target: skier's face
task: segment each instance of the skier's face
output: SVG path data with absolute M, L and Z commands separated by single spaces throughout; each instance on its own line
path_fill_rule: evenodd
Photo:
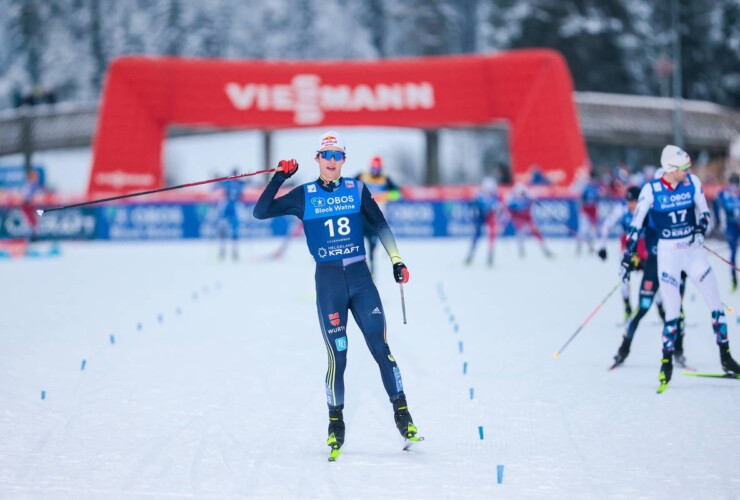
M 689 172 L 687 168 L 686 170 L 676 170 L 669 172 L 664 173 L 664 177 L 669 183 L 673 184 L 677 184 L 681 183 L 685 181 Z
M 339 149 L 331 149 L 327 151 L 322 151 L 317 154 L 316 160 L 319 165 L 321 178 L 328 181 L 333 181 L 341 176 L 341 169 L 345 162 L 345 157 L 344 152 Z M 336 158 L 341 155 L 341 160 Z M 335 153 L 342 153 L 339 155 Z
M 686 180 L 688 175 L 688 169 L 684 170 L 678 170 L 676 171 L 677 177 L 677 182 L 681 183 L 682 182 Z

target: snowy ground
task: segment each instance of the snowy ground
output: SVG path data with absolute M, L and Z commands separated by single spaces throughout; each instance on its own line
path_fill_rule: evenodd
M 67 243 L 58 258 L 0 261 L 0 381 L 0 498 L 576 498 L 740 498 L 740 386 L 736 381 L 688 378 L 677 374 L 666 393 L 656 396 L 661 330 L 652 311 L 638 331 L 631 356 L 622 369 L 606 371 L 620 340 L 621 301 L 616 293 L 557 360 L 552 356 L 617 282 L 618 253 L 613 245 L 607 264 L 592 256 L 575 258 L 573 241 L 553 242 L 558 258 L 547 261 L 531 241 L 526 259 L 520 259 L 511 240 L 501 242 L 493 270 L 479 261 L 468 269 L 462 265 L 467 241 L 399 240 L 400 248 L 412 274 L 405 288 L 408 324 L 402 325 L 400 297 L 388 263 L 381 265 L 378 281 L 388 317 L 389 344 L 401 368 L 412 414 L 426 441 L 411 452 L 403 452 L 379 375 L 355 325 L 351 324 L 346 406 L 347 444 L 339 463 L 327 463 L 324 379 L 326 355 L 314 309 L 313 267 L 303 242 L 296 241 L 281 261 L 260 259 L 278 246 L 278 241 L 244 242 L 242 262 L 218 262 L 213 243 Z M 719 371 L 719 362 L 706 307 L 690 285 L 686 305 L 689 327 L 686 348 L 689 361 L 700 370 Z M 711 256 L 727 304 L 740 308 L 737 296 L 730 295 L 727 267 Z M 730 338 L 740 342 L 736 315 L 729 314 Z M 503 483 L 497 483 L 497 465 L 504 465 Z

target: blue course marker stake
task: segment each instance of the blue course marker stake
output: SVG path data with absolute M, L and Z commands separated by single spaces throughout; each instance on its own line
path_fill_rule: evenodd
M 198 295 L 197 292 L 193 292 L 192 298 L 194 299 L 192 300 L 196 300 L 198 299 Z
M 498 484 L 502 484 L 503 481 L 504 465 L 497 465 L 497 482 Z
M 469 390 L 470 400 L 473 400 L 474 398 L 474 388 L 471 387 Z
M 484 431 L 483 426 L 479 426 L 478 428 L 480 439 L 483 440 L 484 438 Z
M 157 318 L 158 320 L 158 322 L 162 323 L 163 321 L 163 314 L 159 313 Z
M 86 361 L 84 358 L 81 363 L 81 371 L 85 369 L 86 365 Z
M 449 318 L 450 322 L 453 323 L 455 322 L 455 316 L 451 314 Z
M 466 374 L 467 372 L 467 366 L 468 366 L 467 362 L 464 362 L 463 365 L 463 374 Z
M 458 343 L 459 352 L 462 353 L 463 353 L 463 343 L 464 342 L 460 341 Z
M 111 344 L 115 344 L 115 339 L 114 335 L 111 334 L 109 337 L 110 341 Z
M 44 400 L 45 400 L 46 396 L 46 392 L 47 391 L 43 390 L 41 392 L 41 399 Z
M 456 334 L 459 330 L 459 325 L 456 323 L 455 322 L 453 329 Z
M 740 324 L 740 317 L 739 315 L 736 319 L 736 324 Z
M 143 327 L 143 324 L 139 322 L 138 324 L 137 322 L 137 331 L 142 331 Z
M 177 307 L 176 309 L 176 313 L 178 316 L 181 315 L 182 311 L 180 307 Z

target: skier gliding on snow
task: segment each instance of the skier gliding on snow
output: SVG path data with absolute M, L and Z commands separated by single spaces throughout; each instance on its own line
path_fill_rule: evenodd
M 671 379 L 673 368 L 672 360 L 677 338 L 681 299 L 679 288 L 681 271 L 686 272 L 704 298 L 711 311 L 712 324 L 723 370 L 731 374 L 740 374 L 740 367 L 730 354 L 727 327 L 716 276 L 708 262 L 704 247 L 704 235 L 710 223 L 710 215 L 700 180 L 688 171 L 691 167 L 691 160 L 688 154 L 679 147 L 667 145 L 661 153 L 661 164 L 665 171 L 662 177 L 648 183 L 642 188 L 629 233 L 627 245 L 622 264 L 624 274 L 631 270 L 640 229 L 647 216 L 651 226 L 655 228 L 658 237 L 657 250 L 658 274 L 660 280 L 666 318 L 663 329 L 663 343 L 661 367 L 659 375 L 660 386 L 659 392 L 663 391 Z
M 383 384 L 393 406 L 395 423 L 402 436 L 409 441 L 420 440 L 408 409 L 399 369 L 386 340 L 385 312 L 367 264 L 364 244 L 363 219 L 373 225 L 393 264 L 394 280 L 399 283 L 408 283 L 409 273 L 400 256 L 392 233 L 381 211 L 363 181 L 342 177 L 340 173 L 346 158 L 344 142 L 336 132 L 330 131 L 321 136 L 315 159 L 319 166 L 320 175 L 316 180 L 299 186 L 280 198 L 274 198 L 282 184 L 298 170 L 298 163 L 294 160 L 281 160 L 276 172 L 260 197 L 254 209 L 254 215 L 258 220 L 285 215 L 294 215 L 303 221 L 308 248 L 316 262 L 315 277 L 318 315 L 325 344 L 327 348 L 329 365 L 326 377 L 326 390 L 329 412 L 328 444 L 332 449 L 330 460 L 336 459 L 344 442 L 345 424 L 343 419 L 344 397 L 344 372 L 346 367 L 348 342 L 347 334 L 348 312 L 351 311 L 380 370 Z

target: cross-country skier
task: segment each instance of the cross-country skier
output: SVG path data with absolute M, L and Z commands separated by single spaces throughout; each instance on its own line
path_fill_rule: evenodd
M 663 307 L 659 286 L 657 263 L 657 244 L 658 238 L 654 228 L 648 225 L 643 227 L 637 247 L 637 254 L 639 258 L 637 269 L 643 272 L 639 293 L 638 309 L 634 316 L 627 314 L 627 327 L 617 354 L 615 355 L 612 369 L 622 364 L 629 354 L 634 335 L 641 321 L 655 300 L 660 320 L 665 322 L 665 311 Z M 626 246 L 626 236 L 629 229 L 640 192 L 640 188 L 632 186 L 627 189 L 625 196 L 627 203 L 621 222 L 623 228 L 625 232 L 622 238 L 622 251 Z M 676 342 L 674 352 L 674 359 L 681 367 L 686 367 L 686 360 L 684 355 L 683 346 L 685 318 L 681 304 Z M 684 295 L 686 274 L 682 271 L 681 276 L 680 294 L 682 300 Z M 609 230 L 609 221 L 613 215 L 606 221 L 602 231 L 602 238 L 607 237 Z M 623 290 L 627 288 L 627 298 L 624 303 L 629 305 L 629 277 L 623 284 Z M 603 245 L 598 255 L 605 259 L 607 254 Z M 657 178 L 662 177 L 662 170 Z M 615 212 L 620 210 L 616 207 Z
M 329 411 L 328 445 L 333 449 L 330 459 L 335 459 L 342 447 L 345 435 L 345 424 L 343 419 L 344 397 L 344 372 L 346 367 L 348 342 L 347 337 L 348 312 L 351 311 L 380 370 L 383 384 L 393 406 L 395 423 L 402 437 L 415 442 L 420 439 L 408 409 L 399 368 L 387 344 L 385 315 L 379 294 L 367 265 L 364 245 L 363 218 L 374 227 L 393 264 L 394 281 L 402 284 L 409 281 L 409 273 L 401 258 L 392 233 L 382 213 L 363 181 L 341 177 L 341 170 L 346 160 L 345 143 L 335 131 L 328 131 L 321 136 L 315 158 L 319 166 L 320 175 L 316 180 L 299 186 L 280 198 L 274 198 L 282 184 L 298 170 L 297 160 L 280 160 L 276 172 L 260 197 L 254 209 L 254 217 L 264 219 L 285 215 L 294 215 L 303 221 L 308 248 L 316 262 L 315 276 L 318 314 L 323 337 L 327 347 L 329 365 L 326 377 L 326 389 Z
M 239 235 L 239 229 L 238 206 L 240 203 L 245 184 L 241 179 L 231 179 L 217 184 L 217 188 L 223 191 L 223 198 L 219 204 L 219 217 L 218 226 L 220 241 L 219 259 L 225 259 L 227 250 L 227 240 L 230 239 L 232 243 L 232 258 L 235 262 L 239 257 L 238 247 Z M 231 175 L 238 175 L 238 170 L 234 169 Z
M 614 206 L 613 210 L 603 221 L 600 232 L 601 234 L 600 247 L 597 254 L 604 262 L 607 258 L 606 242 L 613 227 L 618 226 L 622 229 L 623 233 L 620 238 L 621 248 L 622 252 L 625 252 L 627 235 L 640 191 L 640 187 L 632 186 L 625 191 L 625 202 Z M 625 316 L 625 323 L 628 322 L 632 314 L 632 307 L 630 301 L 630 278 L 633 273 L 629 273 L 622 284 L 621 291 L 624 304 Z M 640 262 L 635 266 L 635 270 L 643 270 L 644 264 L 648 258 L 648 251 L 645 243 L 644 230 L 637 244 L 637 255 Z
M 593 248 L 592 241 L 594 241 L 598 232 L 598 204 L 604 196 L 604 189 L 595 173 L 593 171 L 590 175 L 589 180 L 583 188 L 580 199 L 579 220 L 578 230 L 576 238 L 576 253 L 580 255 L 583 241 L 586 241 L 589 248 L 593 253 Z
M 720 354 L 721 366 L 726 373 L 740 374 L 740 367 L 730 354 L 727 326 L 718 287 L 716 276 L 708 262 L 703 246 L 705 233 L 710 221 L 710 215 L 700 180 L 688 171 L 691 166 L 690 156 L 678 146 L 667 145 L 661 153 L 661 164 L 665 172 L 661 178 L 650 182 L 642 188 L 629 233 L 627 246 L 622 263 L 624 275 L 632 268 L 640 230 L 647 216 L 651 226 L 655 228 L 658 238 L 657 250 L 658 268 L 666 318 L 663 330 L 663 348 L 661 366 L 659 374 L 660 387 L 659 392 L 663 391 L 671 379 L 673 368 L 672 359 L 676 343 L 681 300 L 680 291 L 680 275 L 683 270 L 701 293 L 711 311 L 712 324 Z
M 388 176 L 383 171 L 383 161 L 381 156 L 376 156 L 371 159 L 369 172 L 360 173 L 356 178 L 362 181 L 368 189 L 378 205 L 382 210 L 388 201 L 395 201 L 401 198 L 401 192 L 399 186 Z M 366 250 L 369 258 L 369 266 L 372 274 L 375 275 L 375 251 L 378 241 L 378 234 L 370 223 L 365 221 L 364 225 L 365 239 L 368 245 Z
M 730 251 L 730 260 L 735 267 L 736 261 L 738 242 L 740 235 L 740 175 L 734 173 L 729 176 L 729 184 L 719 193 L 714 202 L 716 218 L 720 221 L 720 225 L 724 230 Z M 735 268 L 731 266 L 732 291 L 735 292 L 738 286 L 737 274 Z
M 496 221 L 500 207 L 501 209 L 501 201 L 496 181 L 491 177 L 485 177 L 482 182 L 478 191 L 472 201 L 472 206 L 474 210 L 474 222 L 475 226 L 470 248 L 467 256 L 465 260 L 465 265 L 470 265 L 474 257 L 477 245 L 486 227 L 488 232 L 488 249 L 487 260 L 488 266 L 492 266 L 494 259 L 494 246 L 497 229 Z
M 26 172 L 26 179 L 21 190 L 22 201 L 21 206 L 21 210 L 29 226 L 30 230 L 28 241 L 33 243 L 39 239 L 38 230 L 38 224 L 39 220 L 34 203 L 34 197 L 43 190 L 40 175 L 36 169 L 32 168 Z
M 25 242 L 25 255 L 28 257 L 47 257 L 56 256 L 61 253 L 57 241 L 52 241 L 48 249 L 43 250 L 39 248 L 38 242 L 41 238 L 39 223 L 39 217 L 36 211 L 36 197 L 45 191 L 42 179 L 38 170 L 32 168 L 26 172 L 26 181 L 21 190 L 22 201 L 21 206 L 21 210 L 30 230 Z
M 549 258 L 553 256 L 551 252 L 547 247 L 542 236 L 533 219 L 531 213 L 531 209 L 534 199 L 523 183 L 519 182 L 513 187 L 507 202 L 507 210 L 510 216 L 512 222 L 519 247 L 519 253 L 520 257 L 524 257 L 524 243 L 523 236 L 527 228 L 539 243 L 545 256 Z

